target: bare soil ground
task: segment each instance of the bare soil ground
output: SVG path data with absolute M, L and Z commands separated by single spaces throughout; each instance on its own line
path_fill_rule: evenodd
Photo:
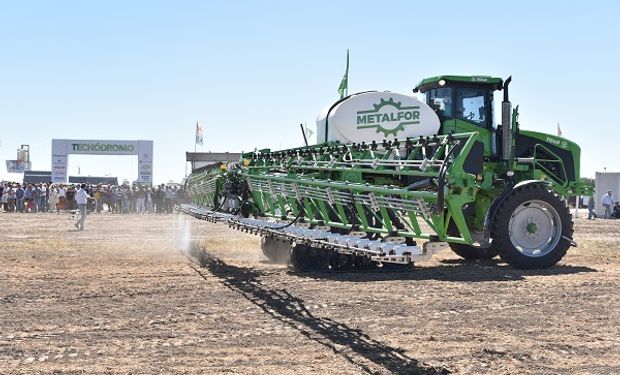
M 572 249 L 559 265 L 548 270 L 518 271 L 500 262 L 464 262 L 447 249 L 410 272 L 391 273 L 375 272 L 320 274 L 295 274 L 284 265 L 268 264 L 260 253 L 258 238 L 222 226 L 183 216 L 89 215 L 85 232 L 77 232 L 66 214 L 0 214 L 0 373 L 135 373 L 352 374 L 362 373 L 561 374 L 620 374 L 620 221 L 576 219 L 576 239 L 580 247 Z M 201 265 L 183 252 L 197 243 L 210 254 Z

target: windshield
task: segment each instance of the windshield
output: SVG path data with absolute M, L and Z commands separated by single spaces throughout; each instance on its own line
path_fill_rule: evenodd
M 467 88 L 457 87 L 455 88 L 440 88 L 432 89 L 427 91 L 427 104 L 432 107 L 442 120 L 451 119 L 460 119 L 477 125 L 485 128 L 492 123 L 492 108 L 490 107 L 492 104 L 492 94 L 489 90 L 476 88 Z
M 486 111 L 485 98 L 486 90 L 466 88 L 458 88 L 456 91 L 456 117 L 465 120 L 476 123 L 478 125 L 484 127 L 486 123 Z
M 440 117 L 447 118 L 453 117 L 452 100 L 452 88 L 440 88 L 438 89 L 432 89 L 428 91 L 427 96 L 427 103 L 438 113 Z

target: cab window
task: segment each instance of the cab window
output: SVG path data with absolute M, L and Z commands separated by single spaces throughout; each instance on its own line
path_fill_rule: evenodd
M 486 127 L 488 110 L 487 112 L 486 90 L 470 88 L 456 88 L 455 118 L 461 119 L 470 122 L 472 122 L 482 127 Z
M 452 98 L 453 88 L 438 88 L 427 91 L 427 101 L 428 105 L 432 107 L 439 116 L 443 118 L 453 118 Z

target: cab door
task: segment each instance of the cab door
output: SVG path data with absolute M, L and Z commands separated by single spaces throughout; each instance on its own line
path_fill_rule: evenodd
M 483 88 L 455 87 L 451 91 L 451 98 L 454 102 L 446 104 L 451 104 L 451 109 L 443 114 L 439 113 L 442 123 L 442 133 L 447 134 L 453 131 L 454 133 L 473 132 L 478 132 L 484 145 L 484 155 L 489 156 L 493 154 L 494 150 L 493 144 L 494 136 L 492 101 L 492 92 Z

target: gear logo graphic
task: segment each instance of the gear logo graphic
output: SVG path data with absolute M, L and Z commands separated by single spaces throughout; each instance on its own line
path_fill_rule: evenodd
M 382 98 L 377 104 L 373 104 L 373 110 L 357 111 L 357 129 L 362 129 L 375 128 L 377 133 L 383 133 L 386 138 L 390 135 L 397 136 L 397 132 L 404 131 L 406 126 L 420 123 L 420 115 L 419 106 L 403 106 L 401 102 L 395 102 L 392 97 L 386 100 Z

